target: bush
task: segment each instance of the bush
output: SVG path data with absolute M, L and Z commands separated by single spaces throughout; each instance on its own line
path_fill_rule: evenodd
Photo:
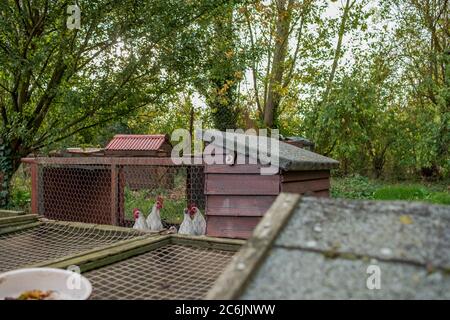
M 23 210 L 29 212 L 31 208 L 31 176 L 29 172 L 26 167 L 21 166 L 17 171 L 13 177 L 11 185 L 10 202 L 8 209 L 19 210 Z
M 414 186 L 387 186 L 389 187 L 384 187 L 375 191 L 374 195 L 374 199 L 381 200 L 425 200 L 429 193 L 422 187 Z
M 360 199 L 373 199 L 374 191 L 380 186 L 376 183 L 375 183 L 368 178 L 360 175 L 353 176 L 342 178 L 333 178 L 331 185 L 331 194 L 333 198 Z

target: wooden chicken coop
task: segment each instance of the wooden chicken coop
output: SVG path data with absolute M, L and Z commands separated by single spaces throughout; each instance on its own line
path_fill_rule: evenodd
M 217 153 L 222 153 L 228 164 L 218 165 L 205 165 L 205 185 L 207 228 L 207 234 L 211 236 L 235 238 L 249 238 L 253 230 L 261 218 L 273 203 L 278 194 L 285 192 L 310 195 L 320 197 L 328 197 L 330 190 L 330 169 L 338 167 L 339 162 L 329 158 L 281 141 L 279 143 L 279 167 L 275 175 L 262 175 L 260 170 L 262 166 L 257 158 L 254 162 L 249 160 L 251 152 L 245 144 L 249 136 L 235 133 L 224 133 Z M 233 152 L 226 149 L 220 149 L 220 145 L 234 145 Z M 246 164 L 236 164 L 238 156 L 244 156 Z M 247 150 L 241 154 L 234 152 L 234 150 Z
M 138 207 L 148 212 L 157 196 L 162 195 L 171 203 L 170 210 L 178 210 L 182 213 L 187 203 L 195 203 L 200 209 L 204 210 L 203 179 L 203 165 L 175 165 L 169 156 L 172 148 L 167 135 L 116 135 L 105 149 L 91 149 L 84 151 L 78 148 L 71 148 L 48 157 L 27 158 L 22 161 L 31 165 L 32 187 L 32 212 L 50 219 L 68 221 L 126 226 L 132 226 L 133 222 L 132 209 Z
M 238 150 L 247 150 L 241 153 L 232 152 L 228 149 L 218 147 L 216 151 L 224 160 L 224 164 L 210 164 L 206 161 L 198 161 L 191 164 L 179 164 L 169 157 L 171 148 L 167 135 L 118 135 L 103 149 L 94 149 L 84 152 L 78 149 L 69 149 L 63 153 L 53 157 L 40 157 L 22 160 L 31 164 L 32 180 L 32 212 L 50 219 L 123 226 L 131 226 L 133 222 L 132 212 L 134 207 L 139 207 L 146 215 L 153 204 L 156 197 L 160 195 L 166 198 L 164 212 L 182 217 L 185 206 L 193 203 L 206 215 L 207 225 L 206 231 L 209 236 L 246 239 L 280 192 L 287 192 L 325 197 L 329 197 L 330 181 L 330 170 L 338 165 L 337 161 L 281 141 L 279 143 L 279 165 L 273 175 L 262 175 L 260 169 L 264 167 L 258 159 L 252 159 L 252 153 L 238 144 L 250 136 L 226 133 L 224 142 L 234 142 Z M 234 161 L 240 157 L 246 159 L 246 164 Z

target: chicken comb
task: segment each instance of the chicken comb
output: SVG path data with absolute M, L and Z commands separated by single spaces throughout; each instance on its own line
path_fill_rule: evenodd
M 189 213 L 190 212 L 192 212 L 192 209 L 197 206 L 196 205 L 194 202 L 191 202 L 188 206 Z
M 164 200 L 163 197 L 159 195 L 158 197 L 157 195 L 156 201 L 158 201 L 162 203 L 163 203 Z

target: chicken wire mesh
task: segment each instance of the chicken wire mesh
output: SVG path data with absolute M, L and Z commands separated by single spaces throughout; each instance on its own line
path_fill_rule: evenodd
M 112 224 L 111 205 L 111 170 L 109 165 L 49 165 L 43 164 L 38 166 L 38 196 L 39 214 L 49 219 L 90 223 L 107 224 Z
M 79 227 L 71 225 L 51 222 L 44 222 L 38 226 L 0 235 L 0 272 L 11 270 L 45 261 L 59 258 L 96 248 L 104 247 L 115 243 L 122 240 L 132 239 L 144 234 L 136 230 L 125 231 L 101 229 L 90 227 Z
M 161 196 L 164 200 L 164 206 L 160 212 L 161 216 L 166 227 L 173 224 L 178 224 L 182 221 L 184 210 L 189 204 L 194 204 L 201 209 L 205 209 L 204 182 L 203 167 L 199 166 L 122 166 L 119 177 L 119 220 L 119 225 L 128 226 L 132 226 L 134 221 L 132 213 L 134 208 L 139 208 L 146 216 L 150 212 L 158 196 Z
M 142 164 L 142 161 L 132 159 L 126 164 L 116 165 L 105 163 L 74 164 L 74 160 L 69 164 L 38 163 L 36 192 L 37 196 L 37 210 L 39 214 L 47 218 L 56 220 L 115 225 L 131 227 L 134 221 L 133 214 L 133 209 L 138 208 L 146 215 L 150 212 L 158 196 L 164 197 L 164 208 L 160 211 L 164 226 L 178 224 L 182 221 L 184 208 L 193 203 L 201 210 L 205 208 L 204 181 L 203 166 L 199 165 Z
M 232 257 L 236 252 L 175 244 L 169 244 L 140 255 L 87 272 L 83 274 L 92 282 L 93 292 L 90 299 L 96 300 L 117 299 L 192 299 L 197 300 L 205 298 L 206 294 Z

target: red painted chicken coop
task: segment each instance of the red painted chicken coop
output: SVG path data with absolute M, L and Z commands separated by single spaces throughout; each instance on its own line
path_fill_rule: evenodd
M 337 161 L 298 147 L 290 143 L 279 141 L 279 167 L 275 175 L 262 175 L 260 170 L 263 166 L 258 159 L 250 160 L 252 153 L 246 145 L 249 135 L 227 133 L 222 140 L 223 145 L 231 145 L 235 148 L 231 151 L 218 145 L 219 151 L 227 159 L 223 165 L 205 165 L 205 187 L 207 226 L 208 235 L 220 237 L 241 238 L 248 238 L 257 224 L 280 192 L 286 192 L 311 195 L 321 197 L 329 197 L 330 187 L 330 169 L 337 167 L 339 163 Z M 244 157 L 246 164 L 237 164 L 239 156 Z M 246 150 L 240 154 L 233 150 Z
M 261 164 L 237 164 L 229 161 L 229 157 L 235 158 L 239 155 L 230 153 L 228 149 L 222 149 L 223 156 L 228 158 L 226 164 L 208 165 L 201 161 L 196 161 L 192 164 L 175 164 L 170 155 L 172 147 L 167 135 L 118 135 L 103 149 L 68 149 L 52 156 L 22 159 L 31 166 L 32 178 L 32 211 L 48 219 L 125 226 L 131 226 L 133 222 L 132 209 L 138 207 L 146 213 L 152 206 L 157 196 L 165 197 L 165 206 L 161 214 L 171 223 L 181 223 L 173 218 L 180 215 L 188 204 L 194 203 L 206 215 L 207 225 L 207 235 L 232 238 L 249 238 L 253 229 L 280 192 L 308 193 L 318 196 L 328 196 L 330 185 L 330 169 L 337 166 L 339 162 L 284 142 L 279 143 L 280 158 L 279 169 L 275 175 L 260 175 Z M 236 139 L 239 135 L 227 134 L 226 139 Z M 241 155 L 249 159 L 248 154 Z

